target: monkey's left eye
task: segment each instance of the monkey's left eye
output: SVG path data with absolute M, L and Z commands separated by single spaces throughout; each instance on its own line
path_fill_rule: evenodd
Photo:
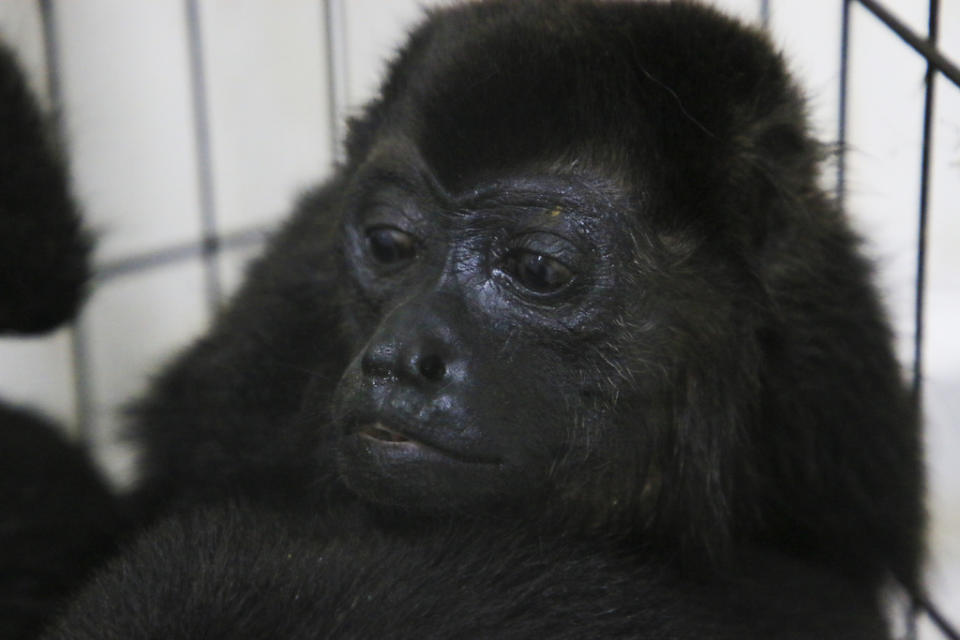
M 566 265 L 555 259 L 542 254 L 526 250 L 516 250 L 508 253 L 504 261 L 503 270 L 525 288 L 537 293 L 551 293 L 557 291 L 567 284 L 573 277 L 573 272 Z
M 395 227 L 385 226 L 370 227 L 366 232 L 368 250 L 375 260 L 382 264 L 392 264 L 410 260 L 415 257 L 417 248 L 416 238 L 412 235 Z

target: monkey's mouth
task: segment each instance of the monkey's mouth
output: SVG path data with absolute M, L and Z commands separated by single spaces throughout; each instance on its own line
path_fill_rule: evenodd
M 356 433 L 364 437 L 371 439 L 389 443 L 401 443 L 422 444 L 402 434 L 387 427 L 378 421 L 361 426 L 357 429 Z
M 345 432 L 347 436 L 352 436 L 366 441 L 383 452 L 392 451 L 390 455 L 404 457 L 412 456 L 418 458 L 422 457 L 431 458 L 438 456 L 463 463 L 476 464 L 500 464 L 499 458 L 477 455 L 471 455 L 451 446 L 445 446 L 437 442 L 420 439 L 394 429 L 378 420 L 355 424 Z

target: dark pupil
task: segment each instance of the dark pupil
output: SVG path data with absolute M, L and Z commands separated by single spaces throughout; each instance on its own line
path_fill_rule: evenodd
M 367 235 L 369 247 L 374 258 L 380 263 L 391 263 L 408 260 L 414 257 L 416 247 L 412 236 L 395 228 L 383 227 L 378 227 L 368 230 Z
M 572 275 L 569 269 L 557 260 L 541 254 L 527 251 L 521 251 L 511 256 L 509 263 L 509 269 L 517 280 L 524 286 L 534 291 L 541 292 L 550 292 L 558 289 L 567 283 Z

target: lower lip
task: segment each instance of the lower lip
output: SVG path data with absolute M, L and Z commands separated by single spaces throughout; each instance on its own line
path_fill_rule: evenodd
M 502 461 L 495 459 L 488 459 L 481 456 L 463 456 L 425 442 L 410 438 L 400 432 L 390 429 L 380 422 L 357 425 L 343 436 L 342 445 L 346 451 L 352 451 L 354 455 L 361 454 L 379 458 L 384 462 L 393 461 L 399 463 L 416 463 L 423 462 L 430 463 L 500 465 Z M 380 427 L 385 433 L 394 434 L 400 439 L 390 439 L 381 437 L 377 429 L 371 427 Z
M 438 461 L 449 462 L 455 460 L 446 454 L 423 443 L 411 440 L 397 441 L 384 440 L 365 433 L 357 433 L 345 438 L 344 444 L 349 448 L 365 452 L 383 462 L 406 463 Z
M 357 434 L 362 439 L 376 446 L 391 447 L 395 447 L 411 449 L 423 447 L 422 443 L 417 442 L 409 439 L 399 440 L 389 440 L 383 439 L 371 434 L 362 432 Z

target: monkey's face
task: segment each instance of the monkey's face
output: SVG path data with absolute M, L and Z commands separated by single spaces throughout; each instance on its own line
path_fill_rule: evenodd
M 590 184 L 572 176 L 517 175 L 483 183 L 463 194 L 447 194 L 426 166 L 409 162 L 417 155 L 408 149 L 400 159 L 393 150 L 375 154 L 357 173 L 344 200 L 343 257 L 345 332 L 351 336 L 355 354 L 337 389 L 335 412 L 341 434 L 336 455 L 340 474 L 351 488 L 372 501 L 418 508 L 449 507 L 510 499 L 547 488 L 553 473 L 591 452 L 591 444 L 610 443 L 607 415 L 633 367 L 617 352 L 627 304 L 618 287 L 630 248 L 612 210 Z
M 549 502 L 591 523 L 606 519 L 609 512 L 644 514 L 650 493 L 671 465 L 692 481 L 690 491 L 702 491 L 706 454 L 692 462 L 679 458 L 677 440 L 695 431 L 678 425 L 692 397 L 713 385 L 693 378 L 721 371 L 728 363 L 708 355 L 739 339 L 727 293 L 710 278 L 726 279 L 726 266 L 710 255 L 695 263 L 688 260 L 705 242 L 699 219 L 716 210 L 704 185 L 711 170 L 705 135 L 676 104 L 676 97 L 622 59 L 608 60 L 605 43 L 570 32 L 536 31 L 541 47 L 522 37 L 466 40 L 438 36 L 430 47 L 395 67 L 382 101 L 353 126 L 344 192 L 340 202 L 342 299 L 337 300 L 351 357 L 337 387 L 333 404 L 338 472 L 349 487 L 368 500 L 406 508 L 445 509 L 521 500 L 539 507 Z

